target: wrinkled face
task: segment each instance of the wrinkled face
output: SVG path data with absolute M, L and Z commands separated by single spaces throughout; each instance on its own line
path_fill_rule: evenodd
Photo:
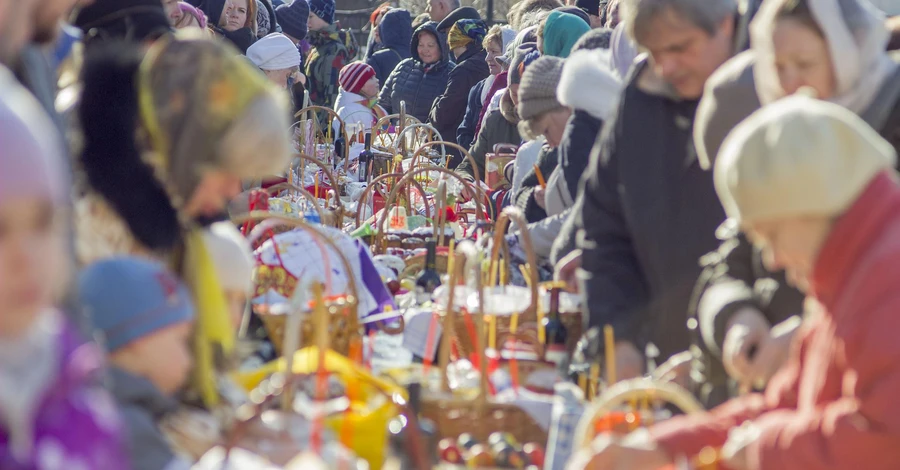
M 52 42 L 57 38 L 60 30 L 60 21 L 68 14 L 69 14 L 77 2 L 77 0 L 46 0 L 38 2 L 38 7 L 34 11 L 34 24 L 33 40 L 38 43 L 45 44 Z M 12 2 L 17 4 L 20 2 Z
M 131 371 L 147 379 L 167 395 L 172 395 L 179 391 L 187 381 L 193 362 L 191 350 L 191 337 L 193 322 L 185 322 L 164 328 L 137 340 L 125 346 L 122 351 L 115 352 L 113 358 L 122 353 L 127 355 Z
M 681 97 L 687 99 L 698 99 L 702 94 L 704 85 L 709 76 L 730 57 L 732 48 L 733 18 L 726 18 L 713 36 L 684 19 L 677 13 L 667 9 L 651 20 L 642 37 L 638 41 L 650 54 L 652 64 L 656 73 L 672 86 Z
M 228 0 L 226 4 L 220 24 L 226 31 L 235 31 L 245 27 L 249 12 L 248 0 Z
M 449 8 L 443 0 L 430 0 L 426 11 L 430 16 L 432 21 L 439 22 L 448 16 L 450 12 Z
M 308 22 L 308 29 L 311 31 L 319 31 L 328 27 L 328 23 L 319 17 L 314 13 L 310 11 Z
M 494 39 L 489 44 L 487 49 L 486 61 L 490 70 L 490 75 L 496 75 L 502 72 L 501 67 L 495 59 L 503 55 L 502 46 L 498 40 Z
M 746 232 L 753 243 L 762 249 L 764 263 L 769 270 L 773 272 L 785 270 L 789 281 L 797 288 L 806 290 L 819 251 L 831 229 L 832 223 L 830 219 L 818 217 L 809 217 L 770 221 L 756 222 L 746 227 Z
M 179 0 L 162 0 L 163 7 L 171 25 L 174 26 L 181 20 L 184 13 L 181 10 L 179 6 Z
M 532 127 L 534 133 L 545 137 L 548 144 L 551 148 L 555 148 L 559 146 L 561 140 L 568 120 L 572 112 L 567 108 L 563 108 L 558 110 L 552 111 L 545 113 L 539 118 L 535 122 Z
M 377 77 L 374 76 L 366 82 L 360 91 L 360 94 L 365 97 L 370 98 L 377 97 L 380 90 L 380 85 Z
M 185 213 L 192 218 L 203 216 L 211 217 L 223 213 L 228 203 L 240 193 L 242 189 L 240 178 L 224 170 L 210 170 L 205 173 L 194 193 L 184 208 Z
M 36 198 L 24 197 L 9 200 L 0 205 L 0 337 L 15 337 L 27 330 L 42 309 L 52 306 L 54 293 L 57 287 L 63 284 L 68 269 L 65 251 L 65 240 L 58 211 L 49 203 Z
M 11 0 L 0 0 L 0 63 L 10 64 L 32 37 L 34 22 L 30 19 L 35 15 L 34 11 L 37 0 L 23 0 L 19 2 Z
M 827 43 L 821 35 L 807 26 L 791 18 L 782 18 L 777 21 L 773 35 L 773 40 L 775 56 L 775 65 L 781 87 L 786 96 L 792 94 L 801 88 L 807 86 L 815 89 L 819 99 L 827 99 L 834 96 L 836 86 L 835 69 L 831 59 Z
M 422 32 L 418 37 L 417 51 L 420 58 L 425 64 L 431 64 L 437 62 L 440 58 L 440 51 L 436 37 L 430 33 L 426 33 Z

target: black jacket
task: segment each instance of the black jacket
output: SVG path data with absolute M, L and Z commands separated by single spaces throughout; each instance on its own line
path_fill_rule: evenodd
M 367 64 L 374 68 L 378 80 L 381 85 L 386 84 L 388 77 L 402 60 L 410 58 L 410 44 L 412 37 L 411 15 L 406 9 L 391 9 L 384 16 L 378 27 L 381 43 L 381 48 L 366 59 Z
M 405 101 L 407 112 L 423 122 L 428 122 L 429 113 L 435 101 L 444 91 L 447 85 L 453 65 L 444 59 L 428 67 L 421 61 L 417 50 L 418 38 L 424 31 L 439 37 L 434 22 L 427 22 L 418 28 L 413 35 L 411 43 L 411 57 L 400 62 L 390 75 L 383 87 L 380 94 L 379 103 L 389 114 L 400 113 L 400 101 Z M 439 42 L 443 57 L 447 46 Z
M 483 103 L 481 97 L 487 78 L 475 84 L 471 89 L 468 94 L 466 110 L 462 121 L 456 132 L 456 142 L 463 148 L 469 149 L 476 139 L 475 130 L 483 107 Z
M 489 69 L 485 60 L 486 54 L 482 45 L 472 42 L 467 46 L 467 50 L 458 58 L 456 67 L 450 72 L 449 80 L 445 89 L 432 108 L 429 121 L 440 133 L 445 140 L 455 142 L 458 129 L 465 115 L 470 89 L 490 74 Z M 451 169 L 460 162 L 458 156 L 451 163 Z
M 641 350 L 650 341 L 660 349 L 660 361 L 689 348 L 690 336 L 687 327 L 687 314 L 694 285 L 701 271 L 698 259 L 718 246 L 714 231 L 726 218 L 715 192 L 711 173 L 701 170 L 692 146 L 692 125 L 697 102 L 675 98 L 656 80 L 644 80 L 644 74 L 653 75 L 645 59 L 633 67 L 615 115 L 607 122 L 592 152 L 582 194 L 581 210 L 577 222 L 579 229 L 578 242 L 583 251 L 581 279 L 591 326 L 613 325 L 617 338 L 633 342 Z
M 576 109 L 568 121 L 561 142 L 559 153 L 559 160 L 568 187 L 574 198 L 578 193 L 582 176 L 584 175 L 589 163 L 592 144 L 600 133 L 604 122 L 583 110 Z

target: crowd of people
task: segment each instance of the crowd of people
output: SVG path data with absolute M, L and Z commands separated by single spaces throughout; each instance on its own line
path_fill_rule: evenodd
M 900 391 L 900 351 L 894 338 L 900 259 L 900 181 L 896 172 L 900 138 L 900 58 L 900 2 L 864 0 L 520 0 L 512 5 L 504 23 L 488 24 L 476 9 L 453 0 L 430 0 L 425 12 L 409 11 L 389 2 L 373 7 L 365 46 L 336 20 L 336 0 L 0 0 L 0 469 L 186 469 L 214 444 L 165 425 L 222 400 L 213 372 L 224 368 L 252 286 L 252 248 L 228 219 L 247 191 L 287 171 L 293 151 L 290 132 L 294 113 L 308 104 L 332 108 L 345 125 L 370 133 L 381 119 L 401 111 L 434 128 L 437 139 L 459 145 L 447 148 L 449 169 L 477 186 L 494 170 L 510 184 L 486 189 L 488 214 L 517 206 L 530 224 L 506 235 L 511 257 L 525 263 L 523 232 L 530 234 L 541 280 L 561 279 L 582 296 L 586 327 L 613 326 L 618 377 L 640 377 L 657 363 L 698 396 L 711 412 L 670 419 L 620 440 L 603 435 L 570 463 L 572 469 L 653 470 L 719 447 L 724 467 L 733 470 L 900 468 L 900 417 L 893 416 L 891 398 Z M 502 169 L 489 166 L 493 154 L 505 149 L 516 157 Z M 364 148 L 359 141 L 347 153 L 355 161 Z M 525 279 L 514 269 L 510 281 L 524 285 Z M 480 197 L 464 189 L 460 200 Z

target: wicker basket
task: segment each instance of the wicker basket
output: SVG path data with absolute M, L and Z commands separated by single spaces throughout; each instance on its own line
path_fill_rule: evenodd
M 358 288 L 352 267 L 333 241 L 322 235 L 303 220 L 263 213 L 252 213 L 234 222 L 241 223 L 248 221 L 259 222 L 248 237 L 251 242 L 263 235 L 270 235 L 274 233 L 273 229 L 285 226 L 304 229 L 319 241 L 330 247 L 338 256 L 345 272 L 349 273 L 348 280 L 349 296 L 331 299 L 326 305 L 330 316 L 329 336 L 332 349 L 346 356 L 355 346 L 362 345 L 357 310 Z M 281 315 L 271 314 L 264 309 L 256 309 L 276 350 L 281 355 L 287 332 L 285 328 L 289 315 Z M 313 324 L 308 317 L 301 322 L 301 344 L 308 344 L 312 343 Z M 257 278 L 256 283 L 265 283 L 269 280 Z
M 333 128 L 335 121 L 338 123 L 341 134 L 339 137 L 343 137 L 345 143 L 342 156 L 344 163 L 343 170 L 346 175 L 349 164 L 349 138 L 344 121 L 339 116 L 333 109 L 321 106 L 308 106 L 295 113 L 294 117 L 306 120 L 311 113 L 313 117 L 313 138 L 316 142 L 328 140 L 329 130 L 333 133 Z M 317 113 L 325 113 L 325 120 L 320 120 Z M 320 126 L 324 123 L 327 127 L 324 129 Z M 301 141 L 301 148 L 305 145 Z M 334 142 L 328 142 L 330 145 Z
M 364 209 L 367 205 L 369 196 L 373 191 L 377 191 L 385 200 L 385 208 L 387 208 L 387 197 L 382 190 L 382 184 L 386 186 L 392 180 L 395 184 L 392 186 L 396 186 L 396 182 L 403 178 L 404 175 L 400 173 L 388 173 L 375 178 L 371 183 L 366 186 L 360 196 L 355 222 L 357 228 L 363 225 Z M 417 190 L 423 199 L 427 198 L 427 193 L 417 180 L 413 180 L 409 183 Z M 425 218 L 431 219 L 431 208 L 427 203 L 425 206 Z M 411 191 L 406 200 L 407 204 L 407 213 L 411 211 L 409 202 L 411 197 Z
M 464 433 L 471 433 L 477 440 L 485 441 L 491 433 L 499 431 L 511 433 L 519 442 L 535 442 L 545 445 L 547 441 L 547 432 L 543 430 L 525 410 L 514 404 L 496 402 L 488 395 L 488 380 L 486 370 L 487 361 L 480 346 L 484 343 L 483 336 L 475 339 L 480 354 L 481 382 L 478 394 L 474 399 L 458 398 L 451 394 L 446 374 L 450 353 L 450 341 L 442 341 L 439 356 L 439 366 L 444 373 L 442 387 L 442 392 L 423 397 L 421 414 L 435 423 L 438 436 L 455 438 Z M 456 282 L 463 277 L 466 263 L 459 261 L 450 275 L 447 313 L 443 320 L 443 333 L 447 339 L 454 337 L 456 332 L 452 301 L 455 297 Z M 481 331 L 481 314 L 475 318 Z M 465 253 L 465 249 L 459 249 L 459 253 Z

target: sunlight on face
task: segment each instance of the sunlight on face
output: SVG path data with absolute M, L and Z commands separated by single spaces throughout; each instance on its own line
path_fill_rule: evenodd
M 486 52 L 487 54 L 485 59 L 490 71 L 490 75 L 497 75 L 502 72 L 500 64 L 494 59 L 503 55 L 501 42 L 495 39 L 490 42 Z
M 440 58 L 440 52 L 437 40 L 431 33 L 421 33 L 418 37 L 417 51 L 420 58 L 425 64 L 431 64 L 437 62 Z
M 775 57 L 775 65 L 781 87 L 786 95 L 791 95 L 803 87 L 811 87 L 816 90 L 818 99 L 828 99 L 834 95 L 836 86 L 834 68 L 827 44 L 822 36 L 815 31 L 795 20 L 788 18 L 778 20 L 774 31 L 773 38 Z

